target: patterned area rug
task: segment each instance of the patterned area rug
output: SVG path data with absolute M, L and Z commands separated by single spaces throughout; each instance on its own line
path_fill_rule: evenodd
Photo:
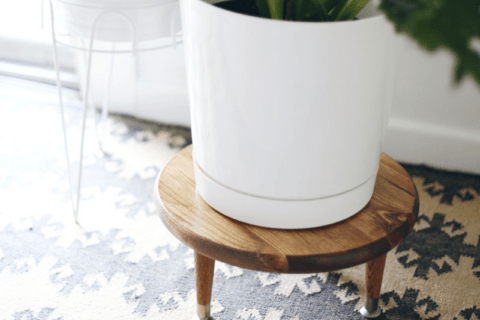
M 55 89 L 49 86 L 0 78 L 0 319 L 151 319 L 162 320 L 191 319 L 196 307 L 194 285 L 193 252 L 170 234 L 162 224 L 155 210 L 152 195 L 155 177 L 171 156 L 191 142 L 189 129 L 156 124 L 119 116 L 109 116 L 103 146 L 104 152 L 100 151 L 95 136 L 95 123 L 91 112 L 87 128 L 82 194 L 78 226 L 74 221 L 70 199 L 60 114 Z M 421 200 L 419 218 L 414 230 L 405 241 L 388 255 L 381 300 L 383 312 L 379 320 L 421 319 L 472 320 L 480 318 L 480 176 L 451 173 L 418 166 L 405 166 L 416 182 Z M 214 281 L 212 311 L 216 320 L 297 320 L 364 319 L 357 311 L 364 301 L 364 266 L 327 273 L 296 275 L 269 274 L 245 270 L 217 262 Z M 81 108 L 75 91 L 66 92 L 69 145 L 74 159 L 78 148 Z

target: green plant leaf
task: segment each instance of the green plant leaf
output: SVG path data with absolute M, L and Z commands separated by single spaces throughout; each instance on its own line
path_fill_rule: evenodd
M 293 21 L 297 20 L 295 19 L 296 15 L 296 6 L 291 2 L 295 2 L 295 0 L 286 0 L 285 5 L 285 20 Z
M 331 11 L 330 16 L 331 20 L 337 21 L 338 17 L 342 12 L 345 8 L 349 0 L 337 0 L 335 3 L 335 4 Z
M 295 20 L 300 21 L 302 18 L 302 14 L 303 4 L 304 0 L 297 0 L 293 3 L 295 3 Z
M 280 20 L 284 19 L 284 12 L 285 0 L 266 0 L 268 1 L 268 5 L 271 16 L 271 18 L 276 19 L 280 19 Z
M 265 0 L 255 0 L 257 8 L 258 8 L 259 15 L 262 17 L 270 17 L 270 13 L 267 1 Z
M 305 21 L 316 21 L 317 15 L 317 11 L 315 7 L 310 0 L 304 0 L 303 3 L 302 7 L 302 11 L 300 15 L 302 17 L 301 18 L 297 20 Z
M 337 4 L 338 0 L 325 0 L 325 6 L 328 13 L 329 13 L 329 15 L 332 10 Z
M 354 19 L 357 15 L 365 6 L 370 0 L 351 0 L 340 13 L 336 20 L 350 20 Z
M 380 8 L 393 23 L 397 32 L 406 34 L 413 38 L 419 45 L 429 51 L 445 48 L 452 52 L 456 59 L 456 64 L 453 79 L 457 85 L 467 74 L 471 75 L 480 87 L 480 33 L 480 0 L 382 0 Z M 474 49 L 475 41 L 478 46 Z
M 318 19 L 317 21 L 328 21 L 329 19 L 328 11 L 327 11 L 324 0 L 311 0 L 312 4 L 315 6 L 316 12 Z

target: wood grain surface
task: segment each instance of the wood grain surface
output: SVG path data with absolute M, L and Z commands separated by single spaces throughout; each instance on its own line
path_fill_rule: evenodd
M 202 305 L 209 305 L 211 300 L 212 288 L 214 272 L 214 267 L 215 261 L 196 252 L 195 253 L 195 276 L 196 280 L 197 300 L 197 304 Z
M 380 297 L 381 286 L 383 278 L 384 271 L 386 259 L 386 254 L 379 257 L 374 260 L 369 261 L 366 265 L 366 297 L 372 299 L 376 299 Z
M 400 243 L 413 228 L 419 209 L 418 195 L 414 184 L 407 172 L 396 162 L 387 155 L 382 155 L 373 196 L 369 203 L 359 212 L 350 218 L 334 224 L 317 228 L 297 230 L 284 230 L 259 227 L 239 222 L 223 215 L 212 208 L 196 193 L 191 145 L 177 154 L 164 168 L 157 179 L 158 187 L 155 191 L 154 195 L 160 217 L 169 230 L 178 238 L 188 246 L 207 257 L 240 267 L 259 271 L 289 273 L 305 273 L 331 271 L 354 266 L 372 260 L 385 254 Z

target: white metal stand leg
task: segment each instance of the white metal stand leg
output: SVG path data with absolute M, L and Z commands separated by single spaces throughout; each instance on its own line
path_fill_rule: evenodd
M 52 1 L 50 0 L 49 4 L 50 4 L 51 29 L 52 37 L 53 49 L 54 63 L 54 67 L 56 75 L 56 83 L 59 99 L 61 115 L 63 135 L 67 166 L 67 171 L 70 190 L 70 196 L 72 205 L 72 209 L 74 213 L 75 220 L 78 224 L 77 218 L 73 191 L 72 185 L 73 186 L 71 174 L 71 165 L 69 157 L 68 145 L 66 128 L 65 113 L 62 92 L 62 87 L 60 79 L 60 73 L 58 59 L 58 55 L 56 38 L 55 34 L 53 8 Z M 42 21 L 43 23 L 43 16 Z
M 107 117 L 109 113 L 110 100 L 112 87 L 112 83 L 114 63 L 114 57 L 115 59 L 114 53 L 110 55 L 109 67 L 107 76 L 107 80 L 104 87 L 104 92 L 102 104 L 102 109 L 99 124 L 99 126 L 96 125 L 97 141 L 100 148 L 104 153 L 103 144 L 104 138 L 105 136 Z M 112 51 L 115 51 L 115 43 L 112 43 Z
M 75 220 L 78 224 L 78 214 L 80 201 L 81 191 L 81 184 L 83 164 L 84 141 L 85 135 L 86 123 L 86 119 L 88 107 L 88 100 L 90 85 L 90 78 L 91 68 L 93 49 L 93 44 L 94 28 L 93 26 L 88 49 L 87 67 L 85 83 L 85 97 L 83 107 L 82 126 L 80 148 L 79 165 L 79 169 L 77 187 L 77 200 L 76 205 L 74 211 Z
M 70 192 L 75 222 L 78 224 L 78 214 L 81 190 L 81 184 L 83 161 L 83 152 L 87 109 L 88 103 L 87 104 L 88 99 L 84 99 L 81 140 L 80 145 L 79 168 L 77 187 L 77 197 L 75 200 L 71 170 L 71 164 L 69 154 L 65 118 L 65 114 L 60 77 L 57 46 L 54 19 L 52 0 L 50 0 L 50 7 L 51 27 L 54 57 L 54 64 L 56 75 L 56 80 L 57 88 L 61 110 L 62 126 L 64 138 L 68 177 L 70 186 Z M 93 50 L 93 40 L 94 28 L 92 28 L 92 35 L 90 39 L 88 54 L 87 70 L 85 90 L 85 96 L 88 97 L 91 62 Z
M 133 58 L 134 60 L 134 72 L 135 80 L 133 84 L 133 104 L 134 102 L 133 109 L 133 115 L 138 118 L 139 114 L 138 109 L 139 109 L 138 104 L 139 106 L 138 99 L 138 81 L 140 77 L 140 75 L 139 60 L 138 55 L 134 54 Z
M 93 50 L 93 45 L 96 28 L 98 21 L 104 16 L 108 14 L 116 14 L 124 18 L 130 26 L 132 31 L 132 38 L 133 54 L 136 55 L 136 30 L 132 21 L 124 14 L 116 11 L 105 11 L 98 15 L 93 22 L 89 41 L 87 61 L 87 67 L 85 83 L 85 96 L 83 110 L 81 143 L 79 167 L 77 197 L 77 201 L 74 213 L 75 213 L 75 220 L 78 221 L 78 214 L 81 190 L 81 185 L 83 162 L 84 139 L 85 133 L 87 109 L 88 109 L 88 101 L 90 86 L 90 77 L 92 60 Z M 108 79 L 108 96 L 109 96 L 111 81 L 113 70 L 113 59 L 112 57 Z M 106 119 L 108 112 L 108 107 L 109 101 L 103 106 L 102 114 L 102 118 Z
M 125 14 L 116 10 L 106 10 L 97 15 L 92 24 L 88 46 L 86 66 L 87 66 L 85 79 L 84 94 L 83 111 L 81 129 L 81 134 L 77 190 L 76 199 L 73 184 L 70 157 L 69 155 L 65 117 L 65 111 L 62 94 L 62 90 L 58 60 L 57 43 L 69 46 L 57 40 L 57 36 L 55 32 L 54 11 L 52 0 L 49 0 L 54 60 L 54 64 L 56 75 L 56 82 L 61 110 L 62 124 L 67 164 L 68 177 L 70 186 L 70 194 L 75 221 L 78 223 L 78 217 L 80 201 L 83 164 L 83 158 L 85 139 L 86 122 L 87 112 L 89 104 L 93 106 L 94 102 L 90 102 L 90 80 L 91 74 L 94 39 L 97 23 L 104 16 L 108 14 L 114 14 L 123 18 L 129 26 L 132 32 L 132 53 L 135 58 L 135 72 L 138 78 L 137 43 L 137 32 L 136 27 L 132 20 Z M 110 102 L 110 97 L 112 86 L 112 82 L 114 62 L 115 45 L 114 43 L 111 52 L 112 53 L 102 107 L 101 119 L 100 120 L 101 130 L 100 135 L 96 126 L 97 139 L 100 147 L 103 152 L 103 143 L 106 126 L 106 120 L 108 115 Z M 174 31 L 174 19 L 172 16 L 171 27 L 173 46 L 177 44 Z M 137 114 L 137 99 L 135 99 L 135 114 Z M 42 26 L 43 24 L 43 8 L 42 10 Z M 138 90 L 134 90 L 136 95 Z M 74 45 L 69 47 L 76 48 Z M 42 9 L 44 4 L 42 0 Z

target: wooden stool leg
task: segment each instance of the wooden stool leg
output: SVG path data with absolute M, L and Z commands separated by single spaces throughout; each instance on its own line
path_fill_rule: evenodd
M 216 261 L 204 256 L 197 252 L 195 252 L 195 276 L 196 280 L 197 302 L 197 314 L 193 319 L 202 320 L 213 320 L 210 314 L 210 305 L 212 289 L 214 270 L 214 265 Z
M 361 308 L 360 313 L 364 316 L 368 318 L 376 318 L 381 314 L 381 310 L 378 306 L 384 270 L 386 258 L 386 254 L 376 259 L 371 261 L 366 264 L 366 299 L 364 307 Z

